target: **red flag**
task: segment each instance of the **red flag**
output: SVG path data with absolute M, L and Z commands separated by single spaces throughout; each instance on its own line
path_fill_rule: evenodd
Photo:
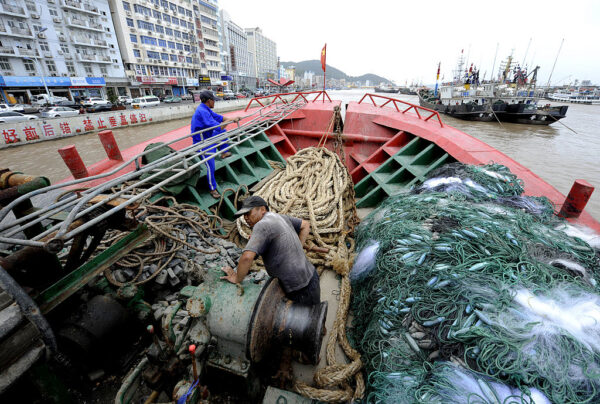
M 321 61 L 322 69 L 325 73 L 326 69 L 326 44 L 325 44 L 321 52 Z

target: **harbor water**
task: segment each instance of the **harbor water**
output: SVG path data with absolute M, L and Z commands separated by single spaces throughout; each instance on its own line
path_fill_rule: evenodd
M 600 135 L 598 131 L 600 127 L 600 106 L 570 104 L 566 118 L 549 126 L 526 125 L 492 122 L 472 122 L 459 120 L 446 116 L 442 116 L 443 122 L 485 142 L 527 167 L 561 192 L 566 195 L 569 191 L 575 179 L 585 179 L 595 187 L 600 188 Z M 0 166 L 33 175 L 44 175 L 54 182 L 68 176 L 69 172 L 56 151 L 65 145 L 75 144 L 84 162 L 88 165 L 105 158 L 105 152 L 96 134 L 88 134 L 0 150 Z M 189 125 L 189 119 L 183 119 L 147 125 L 114 130 L 115 137 L 120 147 L 124 149 L 174 129 Z M 342 100 L 342 104 L 360 100 L 367 91 L 358 89 L 356 90 L 328 91 L 332 99 Z M 600 219 L 600 189 L 597 188 L 586 208 L 596 219 Z M 418 104 L 418 97 L 398 94 L 380 94 L 413 103 Z

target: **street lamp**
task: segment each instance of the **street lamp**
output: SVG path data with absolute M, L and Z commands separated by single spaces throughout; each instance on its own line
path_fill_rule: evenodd
M 187 78 L 187 77 L 184 76 L 182 79 L 182 83 L 183 91 L 182 98 L 183 100 L 183 95 L 184 97 L 186 93 L 185 82 Z M 190 51 L 185 55 L 187 56 L 192 54 L 194 52 Z

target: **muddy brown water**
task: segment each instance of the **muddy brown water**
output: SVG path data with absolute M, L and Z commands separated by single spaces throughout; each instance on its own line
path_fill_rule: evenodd
M 566 119 L 548 126 L 524 125 L 505 123 L 469 122 L 442 116 L 443 121 L 489 144 L 527 167 L 561 192 L 566 195 L 575 179 L 585 179 L 596 187 L 600 187 L 600 106 L 570 104 Z M 87 166 L 107 157 L 95 133 L 73 137 L 3 149 L 0 150 L 0 166 L 34 175 L 44 175 L 54 182 L 68 176 L 69 172 L 57 153 L 57 149 L 74 143 Z M 148 125 L 114 130 L 115 137 L 120 147 L 124 149 L 174 129 L 189 125 L 189 118 Z M 344 103 L 358 100 L 365 94 L 364 90 L 329 91 L 331 99 L 340 99 Z M 587 209 L 596 219 L 600 219 L 600 190 L 596 190 L 589 203 Z M 418 97 L 394 94 L 393 97 L 418 104 Z

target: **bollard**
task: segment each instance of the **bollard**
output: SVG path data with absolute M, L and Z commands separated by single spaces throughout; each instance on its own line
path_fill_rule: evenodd
M 112 131 L 110 130 L 106 130 L 98 133 L 101 142 L 106 152 L 109 159 L 122 161 L 123 159 L 119 148 L 117 144 Z
M 576 180 L 573 185 L 560 211 L 559 216 L 566 218 L 576 218 L 580 216 L 591 196 L 595 188 L 585 180 Z
M 57 150 L 72 174 L 75 179 L 85 178 L 89 175 L 87 169 L 74 145 L 70 145 Z

